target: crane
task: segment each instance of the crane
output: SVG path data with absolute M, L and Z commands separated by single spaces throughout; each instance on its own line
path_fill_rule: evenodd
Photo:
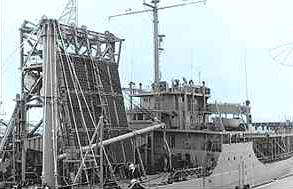
M 78 0 L 68 0 L 68 1 L 65 8 L 62 13 L 58 20 L 63 23 L 66 24 L 73 24 L 77 26 L 78 24 Z

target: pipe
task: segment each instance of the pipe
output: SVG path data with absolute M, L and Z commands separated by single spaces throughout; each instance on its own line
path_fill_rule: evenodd
M 165 124 L 163 123 L 162 123 L 142 129 L 138 130 L 135 130 L 129 133 L 112 138 L 106 140 L 102 142 L 102 146 L 106 146 L 116 142 L 122 141 L 137 135 L 141 135 L 146 133 L 151 132 L 157 129 L 163 129 L 165 128 Z M 87 151 L 94 148 L 99 147 L 101 146 L 100 142 L 97 147 L 97 144 L 93 144 L 92 146 L 88 146 L 82 147 L 82 151 Z M 60 154 L 58 157 L 58 159 L 64 159 L 67 155 L 65 152 L 64 154 Z
M 109 139 L 102 142 L 102 145 L 105 146 L 109 145 L 110 144 L 124 140 L 132 137 L 137 135 L 141 135 L 146 133 L 151 132 L 157 129 L 164 128 L 165 128 L 165 124 L 163 123 L 160 124 L 148 127 L 143 129 L 137 130 L 135 130 L 129 133 L 119 136 L 112 138 Z M 89 150 L 89 147 L 85 147 L 87 148 L 83 148 L 83 150 L 87 149 L 88 148 Z M 93 145 L 92 148 L 97 147 Z M 99 143 L 98 148 L 100 145 Z
M 56 120 L 58 119 L 56 114 L 57 112 L 57 103 L 58 103 L 56 99 L 57 95 L 56 68 L 57 64 L 56 55 L 56 41 L 55 26 L 56 24 L 54 20 L 50 20 L 44 19 L 42 25 L 44 33 L 43 38 L 44 54 L 43 73 L 43 77 L 44 96 L 45 96 L 43 113 L 44 117 L 43 124 L 44 129 L 43 140 L 43 163 L 42 178 L 42 182 L 52 188 L 56 186 L 57 176 L 56 172 L 55 150 L 55 143 L 56 135 L 55 130 L 57 126 Z

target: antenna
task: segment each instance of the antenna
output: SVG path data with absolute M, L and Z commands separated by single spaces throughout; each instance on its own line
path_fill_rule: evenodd
M 159 35 L 159 18 L 158 14 L 159 10 L 161 10 L 178 7 L 202 3 L 206 4 L 207 0 L 203 0 L 187 2 L 178 4 L 170 5 L 162 7 L 159 7 L 159 0 L 152 0 L 150 4 L 145 2 L 145 0 L 144 1 L 143 5 L 148 7 L 150 9 L 145 10 L 133 11 L 125 13 L 109 16 L 109 20 L 113 18 L 122 16 L 138 14 L 148 12 L 152 12 L 153 14 L 153 31 L 154 51 L 153 53 L 154 57 L 154 91 L 158 91 L 158 88 L 160 80 L 159 61 L 159 50 L 163 48 L 159 47 L 160 43 L 159 41 L 162 41 L 162 38 L 166 36 L 162 35 Z
M 245 90 L 246 96 L 246 100 L 248 100 L 248 83 L 247 72 L 247 68 L 246 55 L 247 51 L 246 53 L 246 48 L 244 51 L 244 64 L 245 78 L 245 88 L 246 92 Z
M 3 71 L 4 67 L 3 56 L 3 40 L 4 32 L 2 18 L 3 20 L 3 5 L 1 0 L 0 3 L 0 117 L 4 115 L 5 115 L 4 109 L 3 106 L 3 76 L 4 72 Z
M 201 72 L 199 70 L 198 75 L 198 81 L 200 85 L 201 83 Z
M 2 7 L 3 7 L 2 5 L 2 1 L 0 1 L 0 108 L 2 109 L 3 87 L 3 59 L 2 60 L 3 52 L 3 41 L 2 43 L 3 35 L 3 31 L 4 33 L 2 22 L 3 24 L 2 20 L 3 16 L 1 15 L 3 14 Z
M 63 23 L 66 24 L 73 24 L 77 26 L 78 24 L 78 0 L 68 0 L 68 2 L 66 6 L 58 20 Z
M 190 63 L 190 79 L 193 80 L 193 52 L 191 48 L 190 53 L 190 60 L 191 58 Z

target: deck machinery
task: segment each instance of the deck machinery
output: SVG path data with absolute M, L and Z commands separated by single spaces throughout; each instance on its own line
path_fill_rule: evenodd
M 26 20 L 20 29 L 21 94 L 16 97 L 16 106 L 0 145 L 0 172 L 2 184 L 10 186 L 15 185 L 22 186 L 40 184 L 47 185 L 52 188 L 56 188 L 81 185 L 98 185 L 102 186 L 108 183 L 115 185 L 114 166 L 129 161 L 135 162 L 137 157 L 135 143 L 128 127 L 119 77 L 118 70 L 122 40 L 118 38 L 108 31 L 101 33 L 90 31 L 84 26 L 79 27 L 60 24 L 55 20 L 43 18 L 37 26 Z M 116 139 L 108 142 L 104 148 L 102 141 L 112 138 Z M 37 124 L 31 124 L 31 119 L 39 119 Z

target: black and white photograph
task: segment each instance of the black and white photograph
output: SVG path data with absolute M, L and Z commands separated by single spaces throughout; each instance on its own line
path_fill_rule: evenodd
M 293 189 L 293 0 L 60 0 L 0 0 L 0 189 Z

